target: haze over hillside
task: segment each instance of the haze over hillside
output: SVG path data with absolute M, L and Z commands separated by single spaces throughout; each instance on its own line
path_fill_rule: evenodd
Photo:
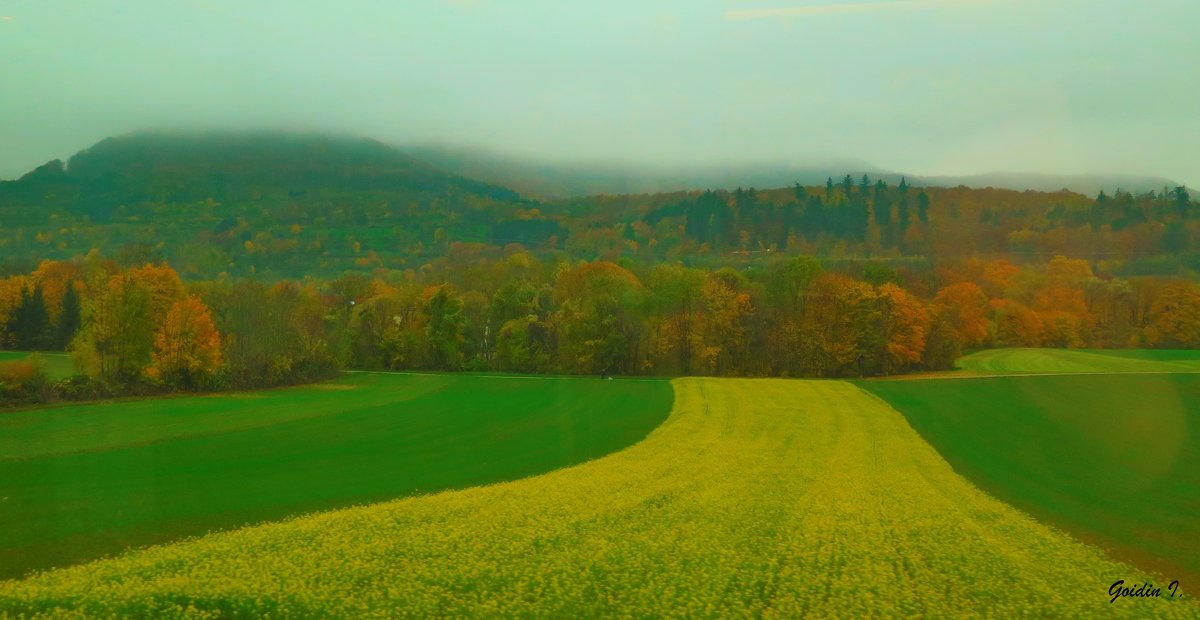
M 713 189 L 733 190 L 739 187 L 765 189 L 824 184 L 830 177 L 839 182 L 847 173 L 857 180 L 864 174 L 894 186 L 904 178 L 910 186 L 994 188 L 1055 192 L 1064 189 L 1090 196 L 1122 190 L 1137 194 L 1181 185 L 1173 179 L 1125 174 L 1099 175 L 1063 175 L 999 172 L 961 176 L 927 176 L 905 171 L 889 171 L 858 160 L 834 160 L 796 164 L 754 163 L 686 166 L 665 164 L 650 166 L 598 161 L 591 162 L 525 158 L 482 149 L 439 146 L 391 146 L 377 140 L 340 133 L 263 130 L 144 130 L 106 139 L 71 156 L 66 163 L 54 159 L 20 176 L 22 182 L 65 183 L 77 189 L 90 187 L 88 200 L 104 202 L 102 195 L 118 182 L 131 192 L 172 192 L 173 199 L 221 198 L 228 187 L 245 185 L 302 187 L 338 185 L 349 189 L 409 191 L 434 189 L 443 185 L 516 199 L 518 194 L 549 200 L 595 195 L 646 194 Z M 0 181 L 0 200 L 14 201 L 13 184 Z
M 356 1 L 299 8 L 289 5 L 211 0 L 179 3 L 132 0 L 116 11 L 104 3 L 48 1 L 7 3 L 0 17 L 0 71 L 0 178 L 12 178 L 99 139 L 149 126 L 332 129 L 401 144 L 439 143 L 476 146 L 550 162 L 596 161 L 685 170 L 680 174 L 649 173 L 669 185 L 790 185 L 794 173 L 726 178 L 692 169 L 741 167 L 748 162 L 812 162 L 819 167 L 855 159 L 894 173 L 943 176 L 1008 171 L 1066 174 L 1111 172 L 1163 177 L 1200 187 L 1200 154 L 1192 137 L 1200 134 L 1194 62 L 1200 51 L 1193 25 L 1200 19 L 1200 3 L 1186 0 L 1146 3 L 980 0 L 808 0 L 789 3 L 707 0 L 683 3 L 514 3 L 468 0 L 384 3 Z M 640 191 L 653 187 L 639 182 L 620 189 Z
M 512 183 L 476 180 L 478 170 L 456 175 L 380 141 L 312 132 L 142 132 L 105 139 L 63 162 L 55 159 L 16 180 L 0 183 L 0 271 L 27 272 L 44 258 L 73 258 L 98 249 L 131 264 L 165 259 L 197 277 L 231 273 L 295 276 L 365 268 L 408 268 L 446 260 L 470 260 L 461 253 L 528 251 L 555 260 L 571 257 L 718 264 L 728 256 L 775 252 L 837 259 L 863 257 L 918 261 L 977 253 L 1041 260 L 1061 253 L 1096 260 L 1120 258 L 1125 273 L 1173 273 L 1200 267 L 1200 230 L 1192 224 L 1193 202 L 1188 191 L 1108 194 L 1103 198 L 1064 191 L 1047 192 L 924 186 L 916 176 L 903 185 L 897 176 L 838 162 L 839 169 L 729 168 L 649 173 L 577 170 L 570 176 L 552 168 L 494 168 Z M 549 183 L 570 186 L 660 188 L 666 192 L 577 196 L 558 199 L 525 197 L 507 186 L 544 192 Z M 713 191 L 679 189 L 693 184 Z
M 820 185 L 832 176 L 836 182 L 847 173 L 857 179 L 863 175 L 895 185 L 903 178 L 912 186 L 995 188 L 1019 190 L 1054 191 L 1065 189 L 1094 197 L 1102 190 L 1110 194 L 1118 190 L 1140 193 L 1177 187 L 1181 183 L 1164 177 L 1122 174 L 1058 175 L 1027 172 L 996 172 L 959 176 L 930 176 L 907 171 L 888 171 L 859 160 L 834 160 L 789 165 L 777 163 L 683 166 L 666 163 L 648 166 L 599 161 L 579 162 L 526 158 L 479 149 L 427 145 L 404 147 L 405 151 L 444 170 L 513 188 L 522 193 L 548 199 L 603 194 L 659 193 L 686 190 L 786 187 L 795 184 Z

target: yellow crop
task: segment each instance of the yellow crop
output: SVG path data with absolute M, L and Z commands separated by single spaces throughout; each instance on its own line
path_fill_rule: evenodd
M 1200 606 L 1162 599 L 1123 599 L 1111 604 L 1106 591 L 1114 581 L 1167 583 L 1121 564 L 985 495 L 965 481 L 887 405 L 847 383 L 814 381 L 679 379 L 672 416 L 642 443 L 602 459 L 526 480 L 307 516 L 286 522 L 222 533 L 0 584 L 0 608 L 14 615 L 39 611 L 53 616 L 368 617 L 516 616 L 553 618 L 679 616 L 693 617 L 1096 616 L 1198 617 Z

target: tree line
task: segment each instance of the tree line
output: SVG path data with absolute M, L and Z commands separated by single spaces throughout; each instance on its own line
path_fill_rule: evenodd
M 55 383 L 14 361 L 1 366 L 0 383 L 7 402 L 96 397 L 116 394 L 263 387 L 327 378 L 340 368 L 590 374 L 856 377 L 948 368 L 963 351 L 996 346 L 1200 348 L 1200 287 L 1192 280 L 1148 276 L 1116 277 L 1083 260 L 1057 256 L 1044 263 L 1018 266 L 1005 259 L 970 258 L 936 263 L 923 268 L 894 268 L 885 262 L 827 264 L 808 257 L 765 256 L 743 268 L 698 268 L 676 263 L 544 260 L 516 245 L 504 249 L 465 245 L 417 269 L 349 272 L 332 280 L 271 281 L 225 278 L 184 282 L 167 263 L 122 266 L 93 252 L 71 261 L 44 261 L 32 272 L 0 280 L 0 347 L 70 351 L 81 375 Z

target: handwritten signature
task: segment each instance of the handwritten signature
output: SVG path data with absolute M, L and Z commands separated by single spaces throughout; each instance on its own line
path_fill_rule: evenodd
M 1125 586 L 1125 580 L 1118 580 L 1110 587 L 1108 592 L 1112 597 L 1109 603 L 1114 603 L 1118 598 L 1125 597 L 1160 597 L 1162 592 L 1161 588 L 1154 587 L 1152 583 L 1148 582 L 1136 587 Z M 1172 599 L 1178 593 L 1179 581 L 1175 579 L 1168 587 Z

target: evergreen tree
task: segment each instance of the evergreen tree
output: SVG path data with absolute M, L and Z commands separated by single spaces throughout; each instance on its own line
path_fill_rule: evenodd
M 49 319 L 41 287 L 35 285 L 32 289 L 26 288 L 22 289 L 21 298 L 10 320 L 9 329 L 15 348 L 29 350 L 44 350 L 50 348 Z
M 1175 188 L 1170 193 L 1171 198 L 1180 219 L 1186 219 L 1190 204 L 1190 197 L 1186 187 L 1180 186 Z
M 901 233 L 907 231 L 910 223 L 909 200 L 907 195 L 902 195 L 897 209 L 897 213 L 899 229 Z
M 827 224 L 824 204 L 820 196 L 813 195 L 809 197 L 805 202 L 801 216 L 800 225 L 805 238 L 810 242 L 815 242 L 821 233 L 827 230 Z
M 921 223 L 928 223 L 928 211 L 930 207 L 930 201 L 928 196 L 923 190 L 917 195 L 918 218 Z
M 55 330 L 54 344 L 56 349 L 65 349 L 70 343 L 81 324 L 81 302 L 74 286 L 68 282 L 61 304 L 61 314 Z
M 878 180 L 875 185 L 872 206 L 875 224 L 881 229 L 885 230 L 889 228 L 892 222 L 891 203 L 887 196 L 886 189 L 886 183 L 882 180 Z

